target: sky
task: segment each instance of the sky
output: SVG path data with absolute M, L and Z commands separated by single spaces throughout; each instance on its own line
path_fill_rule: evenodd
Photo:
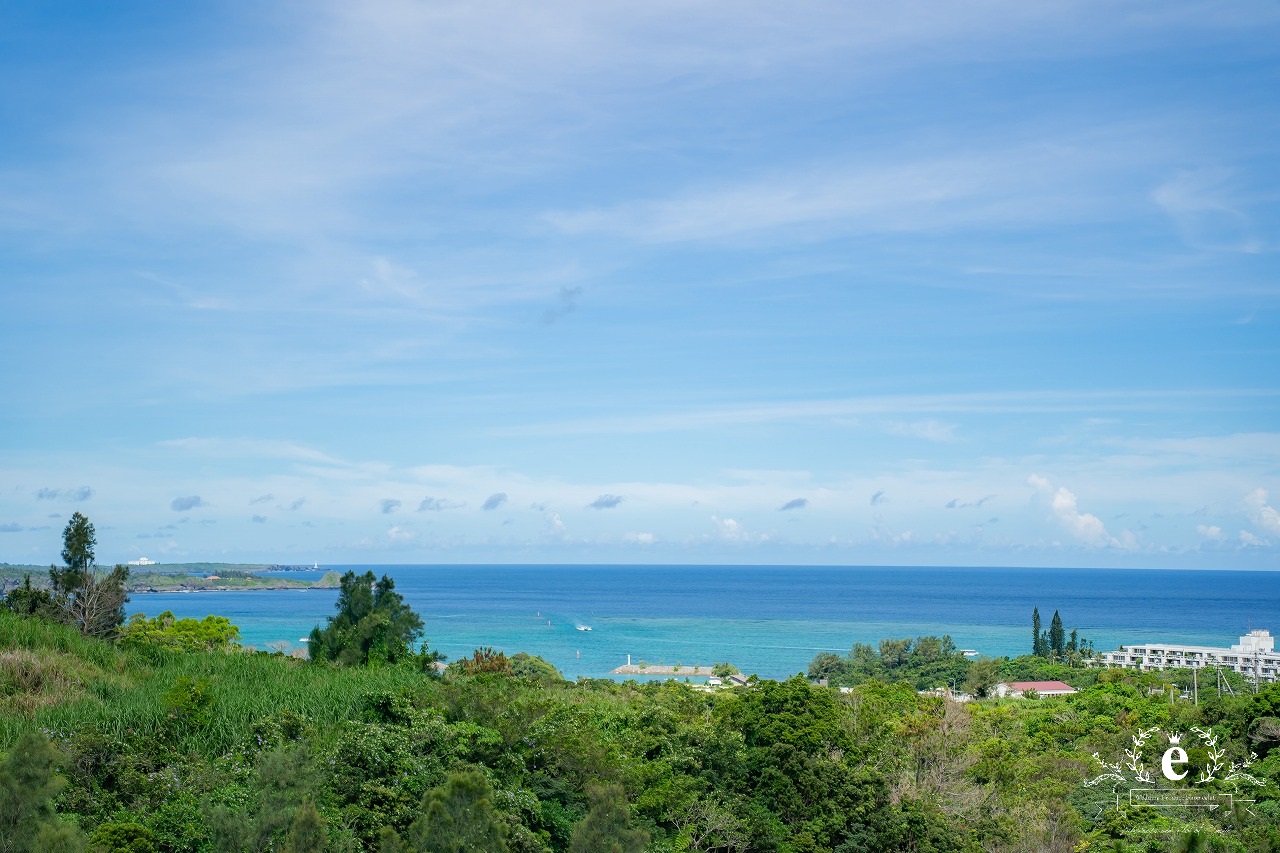
M 1280 568 L 1280 3 L 1255 0 L 885 2 L 367 2 L 181 3 L 2 3 L 0 11 L 0 562 L 56 563 L 64 524 L 78 510 L 95 523 L 99 564 L 136 560 L 286 563 L 663 563 Z

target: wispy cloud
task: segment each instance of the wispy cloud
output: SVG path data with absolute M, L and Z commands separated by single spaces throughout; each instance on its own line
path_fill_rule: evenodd
M 601 494 L 585 508 L 598 510 L 605 509 L 609 509 L 617 507 L 625 499 L 621 496 L 610 494 Z
M 871 506 L 877 506 L 887 502 L 888 498 L 885 490 L 879 490 L 872 494 L 869 501 Z
M 94 490 L 88 485 L 73 489 L 56 489 L 43 487 L 35 493 L 37 500 L 60 500 L 70 502 L 82 502 L 91 498 L 94 494 Z
M 401 507 L 402 503 L 399 499 L 384 498 L 379 501 L 379 509 L 382 514 L 390 514 L 395 512 Z
M 889 432 L 896 435 L 919 438 L 934 442 L 947 443 L 955 440 L 955 425 L 943 423 L 933 419 L 928 419 L 910 422 L 890 422 L 886 427 Z
M 976 508 L 981 507 L 989 501 L 994 499 L 995 495 L 989 494 L 975 501 L 964 501 L 958 498 L 954 498 L 948 501 L 945 505 L 946 509 Z
M 497 509 L 507 502 L 508 496 L 504 491 L 490 495 L 483 503 L 481 508 L 486 511 L 491 511 Z
M 1194 389 L 1169 391 L 1136 389 L 1129 391 L 1104 391 L 1090 392 L 1041 390 L 957 393 L 806 400 L 768 401 L 649 414 L 492 428 L 493 435 L 520 436 L 579 434 L 621 434 L 697 430 L 736 425 L 777 422 L 822 421 L 871 415 L 948 414 L 1017 414 L 1161 412 L 1185 410 L 1188 405 L 1218 405 L 1227 400 L 1262 400 L 1280 397 L 1280 391 L 1269 389 Z
M 1241 192 L 1232 185 L 1237 179 L 1223 168 L 1181 170 L 1157 187 L 1152 194 L 1153 199 L 1173 220 L 1184 240 L 1197 249 L 1250 253 L 1257 253 L 1265 248 L 1251 217 L 1237 199 Z
M 809 504 L 808 498 L 796 498 L 786 502 L 779 507 L 779 511 L 789 511 L 806 508 Z
M 417 509 L 418 512 L 424 512 L 429 511 L 436 512 L 463 507 L 463 503 L 457 502 L 444 498 L 435 498 L 427 495 L 420 503 Z
M 249 505 L 256 505 L 269 502 L 274 500 L 274 495 L 270 493 L 267 493 L 254 498 L 249 501 Z
M 963 155 L 948 154 L 905 161 L 887 158 L 877 163 L 825 163 L 811 170 L 795 171 L 733 185 L 700 189 L 665 199 L 593 210 L 547 213 L 547 221 L 569 234 L 613 234 L 649 242 L 681 242 L 775 235 L 794 238 L 801 228 L 806 239 L 833 233 L 872 234 L 953 230 L 959 227 L 1024 227 L 1030 222 L 1069 221 L 1095 215 L 1094 208 L 1115 199 L 1107 184 L 1138 163 L 1143 153 L 1132 139 L 1093 136 L 1039 145 L 1026 145 Z
M 172 510 L 182 512 L 197 508 L 207 507 L 209 505 L 198 495 L 193 495 L 174 498 L 170 505 Z
M 275 459 L 326 464 L 340 467 L 346 464 L 341 460 L 315 448 L 292 442 L 255 439 L 231 439 L 200 437 L 190 437 L 160 441 L 157 445 L 164 449 L 187 452 L 197 456 L 213 458 Z
M 582 287 L 565 287 L 560 290 L 556 306 L 545 311 L 543 315 L 543 325 L 551 325 L 576 310 L 578 300 L 582 293 Z

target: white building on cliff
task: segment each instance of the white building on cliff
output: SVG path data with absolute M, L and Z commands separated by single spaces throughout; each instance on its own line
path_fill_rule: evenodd
M 1275 640 L 1267 630 L 1253 630 L 1240 638 L 1240 642 L 1228 648 L 1149 642 L 1123 646 L 1116 651 L 1101 654 L 1101 663 L 1105 665 L 1154 670 L 1173 668 L 1219 668 L 1237 672 L 1259 683 L 1277 682 L 1280 671 L 1280 654 L 1275 651 Z

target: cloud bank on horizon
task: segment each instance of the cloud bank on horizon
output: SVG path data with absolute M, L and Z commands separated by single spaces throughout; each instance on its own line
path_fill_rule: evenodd
M 279 7 L 146 5 L 126 1 L 107 10 L 10 9 L 0 61 L 0 338 L 7 398 L 0 412 L 0 562 L 56 561 L 61 525 L 78 508 L 96 523 L 103 562 L 138 558 L 283 562 L 665 562 L 1280 567 L 1280 279 L 1280 118 L 1269 83 L 1280 69 L 1280 10 L 1272 4 L 1072 3 L 810 2 L 776 8 L 658 2 L 620 8 L 582 2 L 437 4 L 392 0 Z

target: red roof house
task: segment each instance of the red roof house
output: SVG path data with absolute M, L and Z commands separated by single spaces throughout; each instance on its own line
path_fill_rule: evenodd
M 1069 695 L 1078 692 L 1075 688 L 1060 681 L 1052 680 L 1050 681 L 1031 681 L 1004 683 L 997 684 L 995 693 L 1002 698 L 1007 697 L 1021 697 L 1029 690 L 1034 691 L 1035 695 L 1040 697 L 1051 696 Z

